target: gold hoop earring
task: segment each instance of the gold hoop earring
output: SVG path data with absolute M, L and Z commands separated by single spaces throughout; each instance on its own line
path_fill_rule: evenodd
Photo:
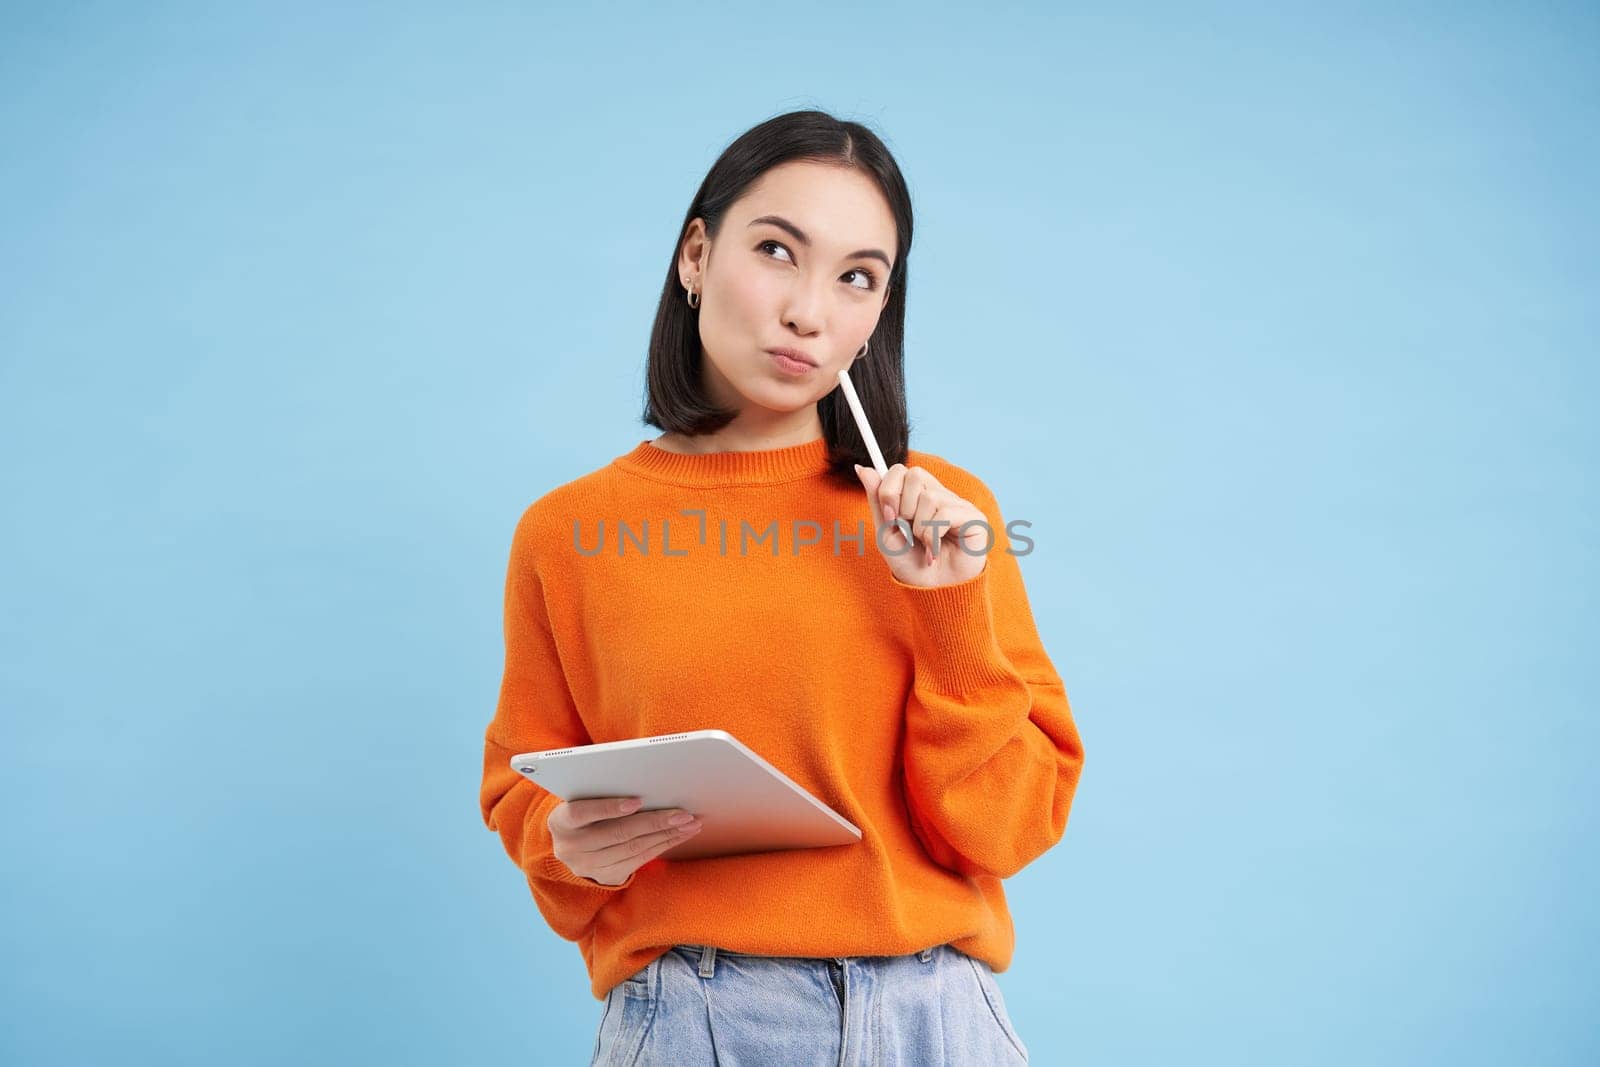
M 868 343 L 864 342 L 862 348 L 856 353 L 855 358 L 857 360 L 864 358 L 868 352 Z
M 699 305 L 699 297 L 696 291 L 691 287 L 687 293 L 687 302 L 692 309 L 697 309 Z

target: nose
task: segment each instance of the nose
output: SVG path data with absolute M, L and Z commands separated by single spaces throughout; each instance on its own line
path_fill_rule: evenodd
M 784 315 L 785 323 L 804 336 L 816 333 L 823 320 L 826 297 L 822 290 L 826 283 L 812 283 L 800 282 L 790 289 Z

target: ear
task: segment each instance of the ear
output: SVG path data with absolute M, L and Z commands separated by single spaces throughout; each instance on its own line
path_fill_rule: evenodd
M 703 274 L 709 245 L 705 237 L 706 230 L 702 218 L 696 217 L 687 226 L 679 251 L 680 266 L 693 267 L 695 274 Z

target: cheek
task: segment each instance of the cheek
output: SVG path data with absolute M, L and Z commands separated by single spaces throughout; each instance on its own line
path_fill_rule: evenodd
M 771 316 L 771 310 L 781 297 L 781 291 L 777 280 L 770 273 L 757 270 L 735 272 L 726 279 L 721 291 L 729 318 L 745 323 L 765 323 Z
M 853 356 L 854 350 L 858 350 L 863 342 L 870 342 L 880 319 L 880 308 L 875 304 L 861 302 L 858 307 L 853 308 L 845 323 L 842 335 L 855 339 L 854 348 L 850 354 Z

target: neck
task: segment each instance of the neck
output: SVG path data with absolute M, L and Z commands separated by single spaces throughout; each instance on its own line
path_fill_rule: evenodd
M 693 436 L 667 432 L 653 442 L 659 448 L 686 454 L 699 454 L 717 452 L 742 452 L 778 449 L 806 443 L 821 437 L 824 432 L 814 404 L 799 411 L 788 413 L 764 412 L 759 416 L 747 410 L 743 412 L 725 427 L 712 433 Z

